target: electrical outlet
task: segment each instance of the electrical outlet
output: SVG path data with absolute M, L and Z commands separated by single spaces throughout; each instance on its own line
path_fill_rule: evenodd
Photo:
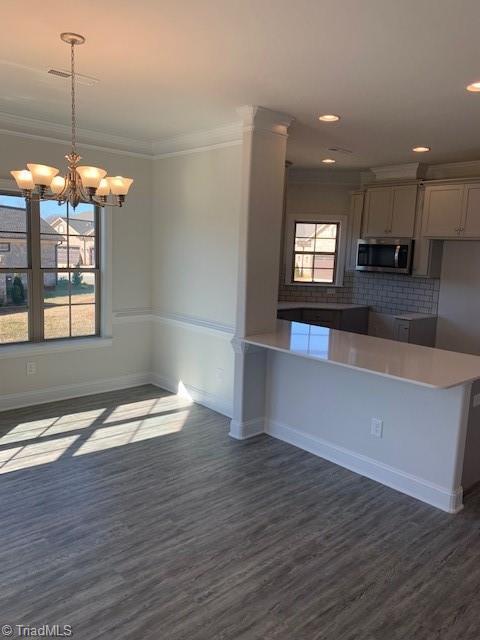
M 222 368 L 217 368 L 216 372 L 216 376 L 217 382 L 222 382 L 224 378 L 224 369 Z
M 327 291 L 327 295 L 335 295 L 336 291 L 336 289 L 334 288 L 328 288 Z
M 29 375 L 35 375 L 37 371 L 36 364 L 36 362 L 33 362 L 31 361 L 26 363 L 26 374 Z
M 376 418 L 372 418 L 371 423 L 371 435 L 378 438 L 382 438 L 383 432 L 383 420 Z
M 473 402 L 472 404 L 474 408 L 478 407 L 480 404 L 480 393 L 473 395 Z

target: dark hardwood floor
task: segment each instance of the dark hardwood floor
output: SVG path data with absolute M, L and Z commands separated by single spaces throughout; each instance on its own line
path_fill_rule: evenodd
M 265 435 L 240 443 L 227 437 L 228 419 L 200 406 L 191 406 L 151 386 L 0 413 L 0 624 L 71 625 L 75 639 L 150 640 L 474 640 L 480 639 L 480 489 L 469 494 L 464 511 L 453 517 Z

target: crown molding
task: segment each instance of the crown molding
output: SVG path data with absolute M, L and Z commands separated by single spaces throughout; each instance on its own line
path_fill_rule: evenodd
M 153 142 L 152 147 L 153 155 L 154 159 L 160 159 L 177 155 L 184 155 L 189 153 L 206 151 L 218 148 L 240 144 L 242 141 L 242 126 L 241 122 L 233 122 L 208 130 L 203 130 L 161 139 Z
M 77 140 L 80 147 L 134 156 L 149 159 L 160 159 L 166 157 L 210 150 L 212 149 L 241 144 L 243 135 L 242 123 L 238 121 L 214 128 L 160 139 L 155 141 L 138 140 L 84 129 L 77 129 Z M 69 126 L 44 121 L 6 113 L 0 111 L 0 133 L 61 144 L 69 144 L 71 139 L 71 130 Z
M 382 166 L 378 167 L 372 167 L 370 170 L 374 173 L 376 181 L 395 180 L 399 179 L 404 180 L 414 180 L 423 177 L 425 165 L 417 162 L 415 163 L 409 163 L 397 165 Z
M 475 161 L 470 161 L 447 163 L 428 166 L 425 177 L 427 179 L 441 179 L 471 177 L 476 177 L 480 176 L 480 160 L 473 160 Z
M 288 170 L 288 182 L 294 184 L 313 184 L 329 186 L 335 186 L 335 185 L 347 187 L 358 188 L 361 186 L 361 170 L 331 170 L 319 168 L 301 168 L 293 167 Z
M 71 130 L 69 126 L 56 123 L 52 123 L 27 117 L 0 112 L 0 132 L 7 134 L 64 144 L 70 142 L 71 136 Z M 82 147 L 133 155 L 147 158 L 152 156 L 152 145 L 149 141 L 140 140 L 84 129 L 77 129 L 77 136 L 78 144 Z
M 243 124 L 243 131 L 262 131 L 268 133 L 272 133 L 283 136 L 287 136 L 288 129 L 295 118 L 287 114 L 269 109 L 261 106 L 249 105 L 245 105 L 237 108 L 237 113 L 241 119 Z

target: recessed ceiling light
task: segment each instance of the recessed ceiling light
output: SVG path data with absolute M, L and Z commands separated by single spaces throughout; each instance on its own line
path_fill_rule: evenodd
M 466 88 L 469 92 L 480 92 L 480 81 L 476 81 L 468 85 Z
M 319 116 L 319 120 L 325 122 L 335 122 L 340 120 L 340 116 L 333 114 L 326 114 Z
M 412 150 L 413 151 L 417 153 L 423 153 L 428 152 L 432 149 L 430 147 L 426 146 L 415 146 L 417 147 L 413 147 Z
M 332 164 L 336 162 L 336 160 L 331 158 L 326 158 L 322 160 L 322 163 L 328 164 Z

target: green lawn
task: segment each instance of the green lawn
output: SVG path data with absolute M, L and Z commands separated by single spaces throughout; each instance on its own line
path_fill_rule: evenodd
M 72 287 L 72 336 L 91 335 L 95 333 L 95 309 L 94 305 L 95 299 L 94 287 L 89 285 L 82 285 L 78 287 Z M 69 297 L 67 289 L 60 290 L 53 291 L 45 293 L 45 338 L 69 337 L 69 314 L 68 309 Z M 28 340 L 28 313 L 26 307 L 5 306 L 0 308 L 0 343 L 20 342 Z

